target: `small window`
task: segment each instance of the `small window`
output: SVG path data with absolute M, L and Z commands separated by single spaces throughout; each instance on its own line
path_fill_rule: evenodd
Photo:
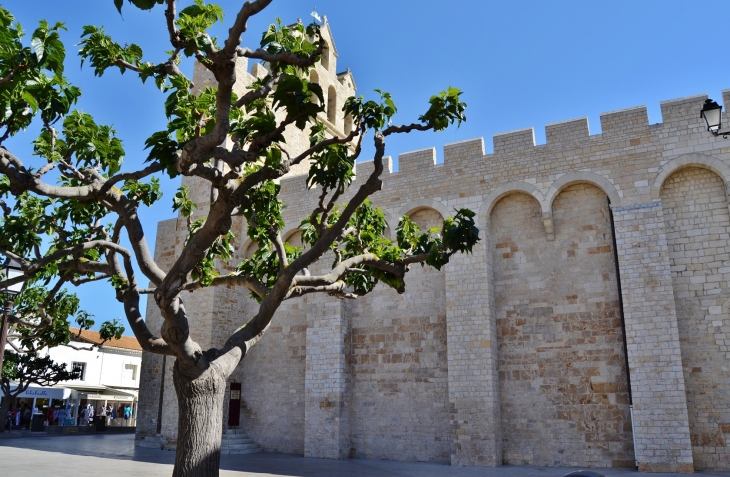
M 123 377 L 125 380 L 129 380 L 136 381 L 137 377 L 137 365 L 131 364 L 125 364 Z
M 327 44 L 326 43 L 322 53 L 321 59 L 321 63 L 322 67 L 326 70 L 329 70 L 330 56 L 330 52 L 329 48 Z
M 313 69 L 310 73 L 310 83 L 319 83 L 319 77 L 317 72 Z M 319 98 L 315 95 L 313 95 L 311 99 L 312 102 L 319 105 Z
M 344 126 L 344 130 L 345 134 L 349 135 L 352 132 L 353 128 L 353 122 L 352 117 L 348 114 L 345 118 Z
M 86 363 L 80 362 L 72 362 L 72 371 L 74 372 L 78 372 L 80 375 L 79 379 L 81 380 L 85 380 Z

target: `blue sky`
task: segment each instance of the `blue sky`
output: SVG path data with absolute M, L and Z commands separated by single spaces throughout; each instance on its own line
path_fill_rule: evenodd
M 338 70 L 352 69 L 360 94 L 369 95 L 375 87 L 391 92 L 399 109 L 395 122 L 409 122 L 425 111 L 428 97 L 450 85 L 463 89 L 468 121 L 459 128 L 436 134 L 422 133 L 391 139 L 387 153 L 393 155 L 435 145 L 439 157 L 444 143 L 484 136 L 487 152 L 491 152 L 493 134 L 533 126 L 538 144 L 544 143 L 544 124 L 587 116 L 592 134 L 600 133 L 600 113 L 646 104 L 651 124 L 662 121 L 658 103 L 663 100 L 705 93 L 719 101 L 722 89 L 730 88 L 730 78 L 723 52 L 726 36 L 720 20 L 723 5 L 674 0 L 554 1 L 482 1 L 382 0 L 320 1 L 278 0 L 251 21 L 243 42 L 248 46 L 257 46 L 262 31 L 278 16 L 287 24 L 301 18 L 308 23 L 312 9 L 328 17 L 339 53 Z M 40 18 L 66 22 L 67 77 L 84 91 L 78 107 L 94 115 L 98 122 L 114 125 L 125 144 L 129 168 L 140 164 L 146 155 L 142 148 L 145 138 L 166 125 L 162 106 L 165 96 L 150 84 L 141 85 L 137 77 L 110 72 L 97 79 L 89 67 L 80 68 L 75 52 L 82 25 L 103 25 L 118 43 L 139 43 L 149 61 L 160 61 L 168 48 L 162 7 L 144 13 L 126 4 L 120 17 L 110 0 L 14 0 L 2 2 L 30 33 Z M 110 286 L 105 282 L 75 290 L 98 321 L 123 316 L 122 306 L 115 300 Z M 141 211 L 150 244 L 154 244 L 157 221 L 172 217 L 171 198 L 179 184 L 178 180 L 165 183 L 165 197 L 153 209 Z M 33 129 L 5 143 L 7 147 L 31 164 L 30 142 L 38 131 Z M 225 26 L 216 27 L 217 36 L 223 37 L 243 1 L 217 1 L 225 9 Z M 183 71 L 192 75 L 192 63 L 183 64 Z

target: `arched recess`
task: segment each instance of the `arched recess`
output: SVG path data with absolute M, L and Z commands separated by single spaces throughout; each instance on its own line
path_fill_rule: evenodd
M 249 238 L 244 243 L 241 249 L 243 252 L 243 258 L 248 259 L 255 253 L 258 248 L 258 244 Z
M 480 229 L 487 231 L 489 228 L 489 218 L 493 208 L 503 197 L 515 193 L 523 193 L 531 196 L 537 200 L 541 208 L 548 241 L 553 240 L 553 235 L 552 220 L 549 212 L 546 216 L 546 209 L 543 194 L 539 191 L 535 185 L 526 182 L 518 181 L 514 181 L 503 185 L 496 188 L 486 196 L 478 212 L 477 219 L 477 223 Z
M 347 114 L 345 117 L 344 124 L 344 133 L 348 135 L 352 132 L 353 128 L 353 120 L 351 115 Z
M 285 231 L 281 235 L 283 242 L 287 242 L 296 247 L 302 246 L 301 239 L 301 229 L 295 227 Z M 250 258 L 258 248 L 258 244 L 249 238 L 246 240 L 241 248 L 244 258 Z
M 330 57 L 330 50 L 329 46 L 326 41 L 325 43 L 321 58 L 321 64 L 324 69 L 328 71 L 329 71 Z
M 482 227 L 488 226 L 488 220 L 492 210 L 499 200 L 508 195 L 514 193 L 522 192 L 532 196 L 541 204 L 541 209 L 543 202 L 543 196 L 536 186 L 527 182 L 515 181 L 500 186 L 490 192 L 485 198 L 478 212 L 477 223 Z
M 545 241 L 543 214 L 548 203 L 536 188 L 526 187 L 495 190 L 480 212 L 480 222 L 489 225 L 486 258 L 488 262 L 490 312 L 494 322 L 502 440 L 503 464 L 583 466 L 596 462 L 608 462 L 615 466 L 633 466 L 627 384 L 616 281 L 617 268 L 613 257 L 611 226 L 604 191 L 593 185 L 574 184 L 555 199 L 556 224 L 560 232 L 553 241 Z M 610 442 L 612 446 L 596 446 L 595 442 Z
M 545 196 L 545 201 L 551 210 L 554 201 L 557 196 L 562 190 L 571 185 L 578 183 L 589 183 L 604 191 L 611 201 L 612 206 L 616 206 L 620 205 L 621 197 L 613 184 L 606 178 L 596 173 L 585 171 L 568 173 L 560 177 L 554 181 Z
M 441 216 L 443 219 L 449 215 L 448 208 L 442 203 L 433 199 L 425 199 L 420 199 L 414 200 L 403 205 L 394 219 L 397 221 L 403 216 L 409 216 L 421 209 L 425 209 L 428 208 L 436 210 Z M 391 229 L 395 229 L 391 223 Z M 395 224 L 397 227 L 397 222 Z
M 328 86 L 327 101 L 327 117 L 330 122 L 335 123 L 336 119 L 337 109 L 337 104 L 336 91 L 333 85 Z
M 730 167 L 722 161 L 711 156 L 695 153 L 683 155 L 669 161 L 661 167 L 651 187 L 651 198 L 655 200 L 660 199 L 662 186 L 668 177 L 676 171 L 682 168 L 689 167 L 698 167 L 708 169 L 714 172 L 721 177 L 725 185 L 726 198 L 728 194 L 728 184 L 730 184 Z
M 730 470 L 730 462 L 716 456 L 730 454 L 730 417 L 726 411 L 730 406 L 730 382 L 728 378 L 728 356 L 727 333 L 730 329 L 730 321 L 727 313 L 730 300 L 730 275 L 727 268 L 727 251 L 730 247 L 730 215 L 727 198 L 727 177 L 721 176 L 725 164 L 702 155 L 691 155 L 671 164 L 667 163 L 655 181 L 659 191 L 667 245 L 686 400 L 694 470 Z M 696 160 L 705 160 L 701 165 Z
M 404 430 L 408 430 L 408 440 L 420 443 L 408 449 L 408 459 L 449 463 L 451 440 L 446 437 L 452 433 L 449 410 L 448 381 L 446 300 L 446 270 L 413 265 L 405 277 L 405 292 L 400 294 L 382 283 L 371 293 L 356 300 L 349 301 L 350 333 L 348 340 L 351 350 L 347 360 L 350 371 L 351 400 L 350 405 L 352 422 L 363 423 L 351 437 L 350 455 L 359 458 L 399 459 L 403 457 L 401 446 Z M 394 231 L 400 217 L 408 216 L 424 230 L 441 223 L 448 210 L 445 205 L 435 200 L 424 199 L 410 202 L 398 209 L 386 218 Z M 427 413 L 393 413 L 392 409 L 428 409 Z M 385 426 L 376 423 L 388 422 Z
M 548 240 L 554 240 L 553 203 L 562 190 L 574 184 L 587 183 L 595 186 L 602 190 L 609 198 L 612 206 L 616 206 L 620 205 L 621 197 L 613 184 L 604 177 L 596 173 L 585 171 L 568 173 L 555 180 L 545 195 L 545 199 L 543 203 L 543 218 L 548 236 Z
M 312 69 L 310 73 L 310 83 L 314 83 L 319 84 L 319 76 L 316 70 Z M 311 99 L 312 102 L 319 105 L 320 103 L 319 98 L 315 95 L 313 95 Z
M 295 246 L 300 246 L 301 238 L 301 229 L 297 228 L 293 228 L 286 231 L 281 235 L 284 242 L 288 242 Z

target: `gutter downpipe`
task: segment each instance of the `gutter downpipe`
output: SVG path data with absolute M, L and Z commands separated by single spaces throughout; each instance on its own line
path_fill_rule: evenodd
M 616 276 L 618 289 L 619 311 L 621 323 L 623 344 L 624 348 L 624 353 L 629 400 L 632 432 L 632 436 L 634 451 L 635 468 L 638 469 L 639 465 L 636 455 L 636 444 L 634 420 L 634 410 L 631 385 L 631 380 L 628 356 L 625 321 L 623 307 L 622 291 L 620 275 L 614 219 L 610 198 L 608 198 L 609 213 L 612 237 L 614 259 L 616 270 Z

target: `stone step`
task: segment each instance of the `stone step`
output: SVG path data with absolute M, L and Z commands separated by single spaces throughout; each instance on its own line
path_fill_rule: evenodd
M 222 441 L 221 446 L 222 447 L 232 447 L 244 445 L 249 445 L 254 444 L 255 446 L 255 442 L 251 439 L 241 439 L 243 440 L 229 441 Z
M 239 433 L 233 434 L 226 433 L 222 436 L 221 449 L 221 454 L 246 454 L 260 452 L 260 448 L 249 436 L 239 430 Z M 159 449 L 170 450 L 175 450 L 175 443 L 168 443 L 166 439 L 160 436 L 147 436 L 136 441 L 135 445 L 139 447 Z
M 260 448 L 246 433 L 243 429 L 227 429 L 222 436 L 221 449 L 221 454 L 247 454 L 260 452 Z
M 161 449 L 164 445 L 158 442 L 157 442 L 141 440 L 136 442 L 136 446 L 140 447 L 147 448 Z
M 135 445 L 141 447 L 148 448 L 163 449 L 167 442 L 165 439 L 158 436 L 147 436 L 142 439 L 136 440 Z
M 221 454 L 228 454 L 226 455 L 235 454 L 248 454 L 255 453 L 260 451 L 258 445 L 254 444 L 240 449 L 235 449 L 221 448 Z
M 232 436 L 228 436 L 224 435 L 221 440 L 224 442 L 237 442 L 242 440 L 246 440 L 250 439 L 250 437 L 244 434 L 240 435 Z
M 223 449 L 245 449 L 250 448 L 257 447 L 257 444 L 251 441 L 246 443 L 226 444 L 222 444 L 221 447 Z

